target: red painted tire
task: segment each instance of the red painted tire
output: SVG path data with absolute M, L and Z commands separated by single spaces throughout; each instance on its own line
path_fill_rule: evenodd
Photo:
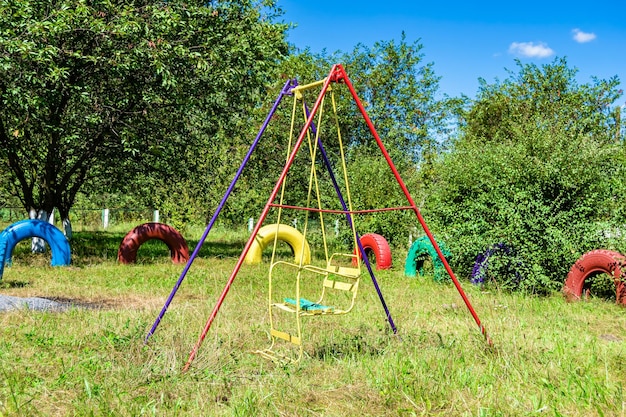
M 568 274 L 562 291 L 568 301 L 578 301 L 582 296 L 584 281 L 593 274 L 603 272 L 612 276 L 616 286 L 616 302 L 619 304 L 626 304 L 626 289 L 624 283 L 625 279 L 626 257 L 618 252 L 607 250 L 594 250 L 586 253 L 575 262 Z
M 134 228 L 125 236 L 120 245 L 118 252 L 118 262 L 124 264 L 135 263 L 137 252 L 140 246 L 147 241 L 155 239 L 163 241 L 168 247 L 171 254 L 172 263 L 186 263 L 189 258 L 189 250 L 186 242 L 182 235 L 175 229 L 167 225 L 160 223 L 145 223 Z
M 360 241 L 366 253 L 373 252 L 376 258 L 376 269 L 379 270 L 389 269 L 392 265 L 391 251 L 388 243 L 384 237 L 378 234 L 373 233 L 369 233 L 360 237 Z M 356 266 L 357 262 L 356 257 L 353 261 L 353 265 Z M 356 248 L 353 254 L 356 254 Z

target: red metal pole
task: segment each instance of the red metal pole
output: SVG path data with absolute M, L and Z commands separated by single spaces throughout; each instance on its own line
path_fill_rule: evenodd
M 418 220 L 425 232 L 452 280 L 456 288 L 487 342 L 490 346 L 493 344 L 491 339 L 487 333 L 471 303 L 467 297 L 454 273 L 425 222 L 420 212 L 395 166 L 391 159 L 374 126 L 359 98 L 345 71 L 341 65 L 337 65 L 337 71 L 338 81 L 342 81 L 346 84 L 362 115 L 370 131 L 374 137 L 386 160 L 403 192 L 416 215 Z
M 280 176 L 261 214 L 259 219 L 236 264 L 204 328 L 191 352 L 185 365 L 182 371 L 187 371 L 193 361 L 207 334 L 223 302 L 229 291 L 260 228 L 268 213 L 272 203 L 275 199 L 285 178 L 308 131 L 319 108 L 330 83 L 336 81 L 336 77 L 335 73 L 338 65 L 334 65 L 323 85 L 318 97 L 306 122 L 300 133 L 292 151 Z

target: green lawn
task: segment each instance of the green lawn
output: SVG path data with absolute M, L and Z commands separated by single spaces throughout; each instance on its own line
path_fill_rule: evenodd
M 24 241 L 17 246 L 13 266 L 6 268 L 0 286 L 1 295 L 36 296 L 75 302 L 76 307 L 66 312 L 15 311 L 0 314 L 0 415 L 83 416 L 87 415 L 230 416 L 387 416 L 408 415 L 499 416 L 565 416 L 624 415 L 626 400 L 622 389 L 626 380 L 626 324 L 623 307 L 597 299 L 568 305 L 559 294 L 542 298 L 483 291 L 463 280 L 465 290 L 496 346 L 489 349 L 454 286 L 434 283 L 431 277 L 410 278 L 403 276 L 404 251 L 394 251 L 394 269 L 375 273 L 399 332 L 392 334 L 369 276 L 365 272 L 355 308 L 346 316 L 305 318 L 304 359 L 297 365 L 275 364 L 250 352 L 269 346 L 267 297 L 268 265 L 248 266 L 244 265 L 188 373 L 181 370 L 235 264 L 246 236 L 213 231 L 152 339 L 144 346 L 144 339 L 184 266 L 170 264 L 165 246 L 159 242 L 140 248 L 137 265 L 117 265 L 115 252 L 124 232 L 78 232 L 72 243 L 73 265 L 69 267 L 47 267 L 46 255 L 33 257 Z

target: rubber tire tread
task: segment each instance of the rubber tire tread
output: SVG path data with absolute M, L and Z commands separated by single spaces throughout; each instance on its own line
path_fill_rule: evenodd
M 168 225 L 156 222 L 148 222 L 140 225 L 131 230 L 123 239 L 118 250 L 118 262 L 122 264 L 131 264 L 136 262 L 137 252 L 140 246 L 147 241 L 156 239 L 165 243 L 169 249 L 172 262 L 176 264 L 186 263 L 189 259 L 189 250 L 186 242 L 180 232 Z
M 626 305 L 626 289 L 624 284 L 625 280 L 626 256 L 618 252 L 609 250 L 599 249 L 584 253 L 572 266 L 566 278 L 562 291 L 568 301 L 576 301 L 581 299 L 585 280 L 593 274 L 599 272 L 607 273 L 613 277 L 616 287 L 616 300 L 617 304 Z
M 433 264 L 434 280 L 437 281 L 443 281 L 447 275 L 443 262 L 439 259 L 438 254 L 427 236 L 422 236 L 413 242 L 407 254 L 407 257 L 405 263 L 405 275 L 411 277 L 416 277 L 418 269 L 421 269 L 417 263 L 417 258 L 422 255 L 425 254 L 429 255 Z M 448 260 L 451 256 L 451 254 L 444 243 L 437 240 L 437 243 L 444 256 Z
M 385 270 L 392 267 L 392 258 L 390 246 L 387 241 L 382 235 L 374 233 L 368 233 L 360 236 L 360 242 L 366 254 L 370 251 L 374 253 L 376 260 L 376 270 Z M 357 266 L 357 259 L 353 258 L 353 265 Z M 356 255 L 358 248 L 355 248 L 354 254 Z
M 309 245 L 302 233 L 290 226 L 282 224 L 270 224 L 260 228 L 245 257 L 244 262 L 249 265 L 261 264 L 262 260 L 262 253 L 266 247 L 273 243 L 275 238 L 286 243 L 291 249 L 294 255 L 294 262 L 299 264 L 301 258 L 304 264 L 310 264 L 311 260 L 311 253 Z

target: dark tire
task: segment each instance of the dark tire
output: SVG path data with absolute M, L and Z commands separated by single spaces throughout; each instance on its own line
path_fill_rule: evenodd
M 176 230 L 170 226 L 160 223 L 145 223 L 134 228 L 125 236 L 120 245 L 118 252 L 118 262 L 124 264 L 135 263 L 138 249 L 146 241 L 155 239 L 160 240 L 166 244 L 170 251 L 172 262 L 178 264 L 187 262 L 189 258 L 189 250 L 186 242 L 182 235 Z
M 490 260 L 494 257 L 503 257 L 507 259 L 506 272 L 514 277 L 504 283 L 511 289 L 519 289 L 520 285 L 524 279 L 523 265 L 517 256 L 516 252 L 513 248 L 502 242 L 493 245 L 477 256 L 471 274 L 471 283 L 478 285 L 483 285 L 488 274 Z
M 374 253 L 376 260 L 376 270 L 383 270 L 391 268 L 392 262 L 391 249 L 386 239 L 381 235 L 373 233 L 370 233 L 360 236 L 360 242 L 367 256 L 370 252 Z M 357 261 L 355 257 L 352 264 L 356 265 Z M 356 254 L 357 248 L 356 248 L 354 253 Z
M 624 268 L 626 268 L 626 257 L 618 252 L 607 250 L 594 250 L 584 254 L 574 263 L 569 272 L 562 290 L 565 296 L 568 301 L 576 301 L 581 299 L 583 292 L 583 287 L 586 279 L 597 273 L 607 273 L 613 278 L 616 288 L 616 302 L 623 305 L 626 304 L 626 292 L 624 286 Z

